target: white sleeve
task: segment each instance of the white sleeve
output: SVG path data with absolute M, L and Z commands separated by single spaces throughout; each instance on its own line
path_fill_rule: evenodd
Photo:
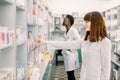
M 99 80 L 110 80 L 111 64 L 111 42 L 109 40 L 104 42 L 103 43 L 101 47 L 101 79 Z
M 81 40 L 80 36 L 77 30 L 75 29 L 73 32 L 73 36 L 74 40 Z
M 54 49 L 52 50 L 57 49 L 79 49 L 81 46 L 82 41 L 80 39 L 79 41 L 77 40 L 73 41 L 49 41 L 45 42 L 47 43 L 47 49 Z

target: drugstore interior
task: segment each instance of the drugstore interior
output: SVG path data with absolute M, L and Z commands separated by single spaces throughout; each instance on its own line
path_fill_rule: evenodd
M 111 63 L 112 67 L 111 72 L 111 80 L 120 80 L 120 0 L 58 0 L 6 0 L 0 0 L 0 80 L 66 80 L 66 74 L 64 71 L 63 62 L 62 64 L 63 58 L 60 54 L 59 56 L 57 51 L 47 50 L 46 45 L 40 43 L 39 39 L 50 40 L 63 40 L 65 29 L 62 25 L 63 19 L 66 14 L 70 14 L 74 16 L 75 20 L 74 27 L 79 31 L 81 38 L 82 38 L 84 34 L 83 17 L 85 13 L 95 10 L 100 11 L 104 18 L 108 30 L 109 38 L 112 42 L 112 58 Z M 79 70 L 76 70 L 76 72 L 77 80 L 79 80 Z M 59 71 L 62 75 L 59 75 Z

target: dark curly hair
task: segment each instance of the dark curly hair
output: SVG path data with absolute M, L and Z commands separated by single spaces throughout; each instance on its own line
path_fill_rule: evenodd
M 70 21 L 71 27 L 74 23 L 74 17 L 70 15 L 66 15 L 66 16 Z

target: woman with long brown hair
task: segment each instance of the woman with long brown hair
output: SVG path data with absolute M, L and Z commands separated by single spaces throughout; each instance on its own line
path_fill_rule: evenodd
M 84 39 L 85 40 L 75 41 L 48 41 L 47 44 L 48 49 L 76 49 L 81 48 L 82 54 L 82 66 L 80 74 L 80 80 L 110 80 L 111 61 L 111 43 L 109 39 L 108 38 L 107 32 L 106 29 L 105 23 L 102 16 L 99 12 L 95 11 L 94 12 L 90 12 L 85 15 L 84 18 L 84 24 L 86 32 Z

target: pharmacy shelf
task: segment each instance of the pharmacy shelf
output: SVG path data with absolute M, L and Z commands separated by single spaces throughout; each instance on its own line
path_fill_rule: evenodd
M 15 1 L 9 0 L 0 0 L 0 24 L 3 28 L 4 27 L 8 29 L 8 31 L 12 31 L 15 32 L 15 23 L 16 17 L 15 19 L 16 13 Z M 0 47 L 1 50 L 0 55 L 0 69 L 2 69 L 4 68 L 3 72 L 4 71 L 6 70 L 7 72 L 9 68 L 10 69 L 14 76 L 14 79 L 12 80 L 16 80 L 16 43 L 12 44 L 12 45 L 7 44 L 7 46 L 4 46 Z M 15 42 L 15 36 L 14 34 L 14 39 L 12 36 L 12 40 Z M 8 36 L 7 39 L 4 40 L 7 41 L 9 40 Z M 1 30 L 0 33 L 2 30 L 1 28 Z M 5 31 L 4 34 L 6 33 Z
M 16 27 L 15 25 L 16 35 L 16 68 L 20 70 L 21 71 L 18 71 L 16 72 L 17 76 L 16 75 L 17 80 L 21 79 L 19 78 L 25 78 L 22 80 L 28 80 L 27 77 L 28 79 L 27 74 L 27 20 L 26 22 L 27 18 L 26 15 L 27 17 L 27 9 L 26 4 L 27 6 L 26 2 L 28 1 L 24 0 L 22 0 L 21 1 L 25 1 L 20 3 L 18 1 L 17 3 L 17 0 L 16 0 L 16 4 L 15 8 L 16 6 L 16 22 L 15 23 Z M 22 76 L 20 77 L 21 73 L 22 74 L 26 76 Z M 21 3 L 24 3 L 24 5 L 22 4 Z M 20 0 L 18 0 L 19 1 L 20 1 Z
M 114 52 L 114 54 L 118 55 L 120 58 L 120 52 Z
M 40 80 L 42 80 L 46 70 L 47 66 L 49 62 L 50 61 L 44 60 L 41 65 L 40 68 L 40 72 L 41 72 L 40 76 Z
M 33 26 L 33 27 L 38 25 L 36 24 L 26 24 L 29 26 Z
M 36 46 L 33 48 L 29 51 L 28 50 L 28 54 L 35 50 L 36 48 L 37 50 L 37 46 Z
M 120 29 L 119 25 L 120 27 L 120 5 L 115 7 L 114 7 L 107 10 L 103 12 L 104 18 L 106 22 L 106 24 L 109 34 L 109 38 L 110 38 L 113 45 L 113 48 L 112 53 L 116 56 L 115 60 L 114 58 L 112 55 L 113 58 L 111 62 L 112 62 L 112 69 L 110 70 L 116 69 L 116 70 L 118 73 L 119 74 L 120 74 L 120 70 L 119 72 L 120 68 L 120 62 L 119 61 L 115 61 L 120 59 L 120 53 L 116 51 L 119 51 L 120 47 L 119 49 L 120 43 L 119 45 L 120 36 L 119 38 L 120 33 L 117 31 Z M 111 77 L 112 80 L 112 76 L 115 76 L 113 73 Z M 113 72 L 112 70 L 111 72 Z M 117 69 L 116 68 L 117 66 Z
M 111 62 L 118 66 L 119 68 L 120 66 L 120 62 L 118 62 L 114 60 L 111 61 Z
M 52 70 L 51 72 L 52 68 L 53 67 L 56 65 L 53 65 L 53 61 L 55 64 L 54 59 L 54 51 L 50 51 L 52 52 L 52 55 L 50 56 L 52 56 L 50 60 L 49 61 L 47 60 L 48 61 L 45 60 L 42 62 L 46 61 L 48 63 L 45 65 L 48 65 L 44 67 L 47 67 L 43 69 L 45 69 L 43 72 L 43 76 L 41 76 L 42 78 L 42 80 L 50 80 L 51 76 L 51 74 Z
M 43 80 L 50 80 L 51 76 L 51 64 L 49 62 L 48 64 L 45 71 L 43 78 Z
M 37 30 L 37 24 L 36 23 L 34 23 L 35 21 L 33 20 L 33 17 L 34 15 L 33 15 L 33 4 L 36 4 L 33 2 L 33 0 L 27 0 L 27 13 L 28 15 L 27 15 L 27 28 L 28 29 L 27 32 L 31 31 L 32 36 L 33 35 L 34 38 L 35 39 L 38 33 L 38 30 Z M 35 44 L 34 45 L 32 44 L 33 47 L 32 49 L 28 50 L 27 54 L 28 54 L 27 56 L 28 56 L 28 61 L 27 61 L 28 63 L 27 63 L 29 65 L 31 63 L 34 64 L 36 56 L 35 56 L 37 52 L 38 53 L 38 50 L 37 50 L 38 49 L 37 46 Z M 30 44 L 28 44 L 29 46 Z M 29 48 L 28 49 L 29 49 Z
M 21 10 L 24 11 L 25 9 L 25 7 L 20 5 L 16 5 L 17 10 Z
M 11 45 L 1 46 L 0 45 L 0 50 L 3 50 L 7 48 L 13 47 L 14 45 L 9 44 Z
M 18 0 L 22 3 L 17 2 L 17 0 L 5 0 L 0 0 L 0 26 L 5 27 L 7 27 L 10 32 L 15 32 L 14 38 L 14 42 L 16 42 L 12 45 L 2 46 L 0 48 L 0 69 L 2 68 L 11 69 L 12 67 L 13 71 L 14 79 L 12 80 L 18 80 L 18 75 L 22 74 L 18 71 L 17 70 L 21 69 L 21 66 L 24 70 L 24 77 L 23 75 L 24 80 L 28 80 L 28 63 L 31 62 L 34 64 L 37 57 L 38 59 L 40 52 L 41 49 L 45 49 L 45 47 L 42 47 L 42 44 L 37 45 L 29 51 L 27 47 L 28 45 L 27 33 L 28 31 L 32 31 L 35 39 L 37 38 L 39 33 L 44 37 L 45 35 L 45 39 L 47 38 L 48 30 L 48 21 L 52 21 L 47 19 L 49 18 L 48 17 L 52 18 L 48 15 L 49 11 L 47 9 L 49 8 L 44 9 L 44 7 L 40 12 L 38 9 L 39 0 L 35 0 L 35 2 L 32 0 Z M 42 78 L 43 74 L 44 74 L 48 63 L 45 60 L 40 68 L 45 70 L 41 71 L 43 73 L 39 76 Z M 44 20 L 45 21 L 39 21 L 39 25 L 37 21 L 40 19 Z M 27 17 L 30 13 L 30 16 L 28 17 L 30 21 L 27 21 Z M 33 13 L 34 10 L 32 9 L 35 9 L 35 13 Z M 25 3 L 21 2 L 21 1 L 25 1 Z M 25 36 L 23 35 L 25 32 Z M 42 22 L 42 25 L 40 25 L 41 23 Z M 5 4 L 7 5 L 2 5 Z M 32 24 L 27 24 L 30 23 Z M 22 42 L 17 42 L 20 41 Z
M 18 42 L 17 45 L 18 46 L 20 46 L 26 43 L 26 41 L 20 41 L 22 42 Z
M 0 4 L 8 4 L 12 5 L 14 1 L 15 0 L 0 0 Z
M 119 40 L 115 41 L 117 40 L 111 40 L 112 42 L 119 43 Z

